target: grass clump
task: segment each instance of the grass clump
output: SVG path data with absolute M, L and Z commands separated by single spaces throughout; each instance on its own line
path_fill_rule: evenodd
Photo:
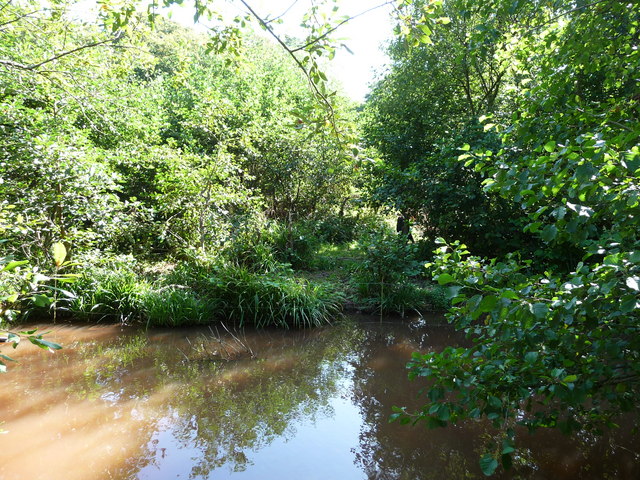
M 147 326 L 168 326 L 168 327 L 211 323 L 215 317 L 215 303 L 201 297 L 189 288 L 168 287 L 149 291 L 142 297 L 143 311 Z
M 210 281 L 210 295 L 218 301 L 217 307 L 225 319 L 236 321 L 241 325 L 249 324 L 259 327 L 271 326 L 286 327 L 311 327 L 327 323 L 340 311 L 343 300 L 341 295 L 322 284 L 312 284 L 303 279 L 270 273 L 257 274 L 239 266 L 227 266 L 220 269 Z
M 125 323 L 142 323 L 148 326 L 174 326 L 208 324 L 223 320 L 242 325 L 292 327 L 313 327 L 329 322 L 341 309 L 343 297 L 323 284 L 312 284 L 306 280 L 294 277 L 289 267 L 281 264 L 269 271 L 256 271 L 244 265 L 226 264 L 220 260 L 205 258 L 179 264 L 152 279 L 147 277 L 134 265 L 115 261 L 108 265 L 93 265 L 85 267 L 85 273 L 73 287 L 71 298 L 59 303 L 72 317 L 95 321 L 113 321 Z
M 72 296 L 59 302 L 59 308 L 77 319 L 92 321 L 115 321 L 123 323 L 130 323 L 144 319 L 144 313 L 143 298 L 150 288 L 149 283 L 137 275 L 134 271 L 124 268 L 109 269 L 100 267 L 86 271 L 73 286 Z

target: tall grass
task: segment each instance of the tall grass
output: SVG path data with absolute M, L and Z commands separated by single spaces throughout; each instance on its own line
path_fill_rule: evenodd
M 255 274 L 240 266 L 225 266 L 210 281 L 210 295 L 217 300 L 218 309 L 225 319 L 236 321 L 241 325 L 249 324 L 259 327 L 272 326 L 287 327 L 305 327 L 318 326 L 328 322 L 340 311 L 343 297 L 322 284 L 313 285 L 303 279 L 271 274 Z
M 294 327 L 310 327 L 329 322 L 340 310 L 344 298 L 324 285 L 314 285 L 304 280 L 293 277 L 286 268 L 264 273 L 257 273 L 247 267 L 213 261 L 203 261 L 180 265 L 152 282 L 126 266 L 96 267 L 88 268 L 83 277 L 73 286 L 74 296 L 58 305 L 76 318 L 91 321 L 114 321 L 126 323 L 142 323 L 148 326 L 175 326 L 213 323 L 220 320 L 231 321 L 239 325 Z
M 148 326 L 179 326 L 211 323 L 216 317 L 215 302 L 202 298 L 189 288 L 179 288 L 175 286 L 148 291 L 142 299 L 144 315 Z
M 124 269 L 107 270 L 99 267 L 86 272 L 72 287 L 74 295 L 72 298 L 62 300 L 59 305 L 60 309 L 71 314 L 74 318 L 91 321 L 115 321 L 125 323 L 130 323 L 142 320 L 144 315 L 142 299 L 150 288 L 149 283 L 141 278 L 132 271 Z

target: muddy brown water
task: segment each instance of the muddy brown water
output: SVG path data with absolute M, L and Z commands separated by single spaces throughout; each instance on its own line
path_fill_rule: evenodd
M 49 339 L 66 347 L 55 355 L 26 344 L 11 352 L 5 344 L 0 349 L 21 361 L 0 378 L 0 430 L 0 480 L 66 479 L 271 479 L 402 480 L 483 478 L 477 461 L 490 432 L 479 422 L 436 430 L 387 422 L 394 404 L 418 408 L 420 383 L 407 381 L 405 365 L 413 351 L 429 351 L 460 342 L 461 338 L 436 318 L 384 321 L 359 317 L 327 328 L 302 331 L 257 331 L 232 334 L 205 329 L 138 330 L 116 326 L 39 326 Z M 639 443 L 628 428 L 598 439 L 585 434 L 569 438 L 551 430 L 522 436 L 514 468 L 494 478 L 551 479 L 640 479 Z

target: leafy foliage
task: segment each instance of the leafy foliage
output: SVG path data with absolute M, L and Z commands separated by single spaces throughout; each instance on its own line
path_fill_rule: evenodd
M 473 256 L 459 241 L 441 246 L 431 268 L 436 281 L 449 287 L 453 306 L 448 317 L 459 328 L 464 329 L 473 343 L 469 348 L 446 348 L 442 353 L 415 354 L 410 366 L 410 376 L 429 378 L 428 404 L 411 418 L 439 426 L 469 418 L 486 417 L 504 432 L 504 441 L 481 458 L 482 472 L 492 475 L 500 460 L 506 469 L 510 466 L 518 424 L 532 429 L 555 426 L 567 432 L 613 426 L 619 413 L 635 408 L 640 376 L 638 333 L 639 243 L 637 224 L 639 156 L 637 140 L 640 135 L 636 80 L 638 11 L 616 2 L 597 2 L 567 11 L 550 6 L 536 15 L 537 26 L 515 27 L 503 35 L 511 65 L 513 115 L 485 119 L 485 129 L 500 134 L 501 147 L 494 151 L 470 148 L 460 158 L 484 177 L 485 190 L 518 204 L 526 216 L 524 231 L 545 246 L 536 250 L 523 249 L 499 259 L 488 260 Z
M 52 351 L 62 349 L 60 345 L 44 339 L 42 333 L 38 333 L 37 329 L 16 332 L 10 328 L 12 323 L 26 310 L 47 308 L 55 305 L 59 293 L 66 295 L 72 295 L 68 292 L 58 287 L 58 283 L 66 283 L 75 281 L 75 275 L 61 273 L 60 270 L 71 265 L 66 259 L 67 253 L 66 249 L 62 243 L 55 243 L 52 249 L 52 255 L 55 269 L 53 274 L 45 275 L 41 273 L 35 268 L 29 268 L 26 260 L 15 260 L 11 257 L 0 258 L 0 314 L 0 331 L 3 335 L 2 341 L 11 344 L 14 350 L 24 338 L 38 347 Z M 0 357 L 0 373 L 6 372 L 6 361 L 15 361 L 3 353 Z M 6 226 L 0 223 L 0 229 Z
M 364 258 L 356 270 L 354 278 L 358 290 L 358 294 L 371 309 L 383 312 L 398 312 L 403 314 L 408 310 L 419 310 L 424 308 L 428 302 L 430 295 L 424 290 L 410 281 L 421 272 L 422 265 L 417 259 L 417 245 L 408 242 L 407 238 L 403 235 L 391 232 L 388 227 L 384 226 L 364 234 L 360 240 L 361 247 L 364 251 Z
M 498 11 L 492 18 L 495 24 L 488 28 L 489 19 L 483 15 L 483 10 L 469 8 L 466 1 L 450 1 L 443 4 L 447 22 L 430 33 L 430 43 L 416 45 L 413 38 L 400 37 L 390 46 L 389 53 L 393 61 L 391 71 L 375 85 L 367 101 L 362 123 L 366 143 L 377 150 L 379 159 L 364 164 L 368 177 L 365 187 L 370 203 L 397 210 L 420 226 L 425 237 L 432 240 L 439 236 L 462 240 L 475 252 L 488 255 L 500 255 L 523 247 L 527 240 L 520 232 L 522 226 L 519 212 L 513 203 L 482 189 L 482 176 L 472 165 L 457 161 L 463 144 L 490 150 L 499 148 L 499 138 L 492 134 L 486 134 L 477 120 L 480 115 L 501 115 L 510 102 L 504 93 L 508 70 L 507 63 L 499 54 L 505 43 L 503 38 L 492 32 L 518 20 L 518 16 Z M 429 2 L 407 2 L 414 5 L 412 14 L 417 22 L 424 16 L 420 6 Z

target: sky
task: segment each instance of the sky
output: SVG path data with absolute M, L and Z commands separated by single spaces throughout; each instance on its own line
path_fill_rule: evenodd
M 335 34 L 338 38 L 344 38 L 344 42 L 352 53 L 344 49 L 339 50 L 329 68 L 331 75 L 342 83 L 347 94 L 356 101 L 362 101 L 369 89 L 369 85 L 374 79 L 374 73 L 383 69 L 387 62 L 387 58 L 380 47 L 392 34 L 391 11 L 389 5 L 369 12 L 343 25 Z M 383 0 L 340 0 L 336 3 L 340 6 L 339 14 L 353 16 L 383 3 Z M 286 22 L 281 27 L 284 32 L 292 31 L 294 33 L 299 30 L 300 18 L 311 3 L 309 0 L 298 0 L 295 7 L 282 19 Z M 263 8 L 270 8 L 274 11 L 278 11 L 278 7 L 283 11 L 292 4 L 295 0 L 253 0 Z

